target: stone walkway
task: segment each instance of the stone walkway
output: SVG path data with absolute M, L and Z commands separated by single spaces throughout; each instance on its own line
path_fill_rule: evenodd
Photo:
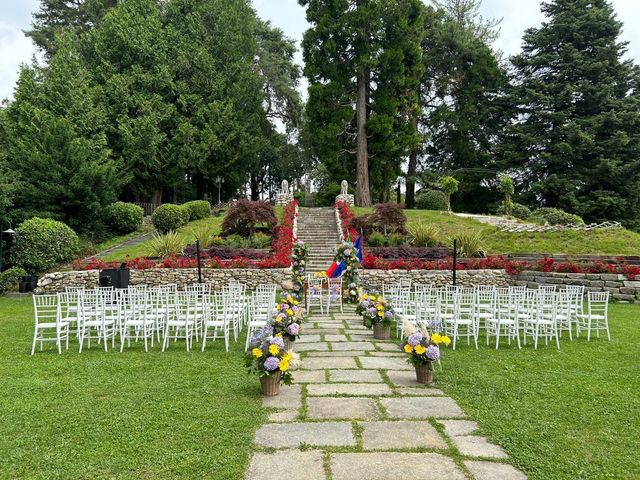
M 436 388 L 425 387 L 416 382 L 413 367 L 407 364 L 399 347 L 391 342 L 374 341 L 372 333 L 363 326 L 361 319 L 345 307 L 345 314 L 313 315 L 303 328 L 303 335 L 294 347 L 303 357 L 302 368 L 293 373 L 295 386 L 282 387 L 279 397 L 264 398 L 264 405 L 271 410 L 268 422 L 256 432 L 254 452 L 246 475 L 246 480 L 259 480 L 284 476 L 312 480 L 343 480 L 432 479 L 521 480 L 527 477 L 508 463 L 508 457 L 502 449 L 477 433 L 478 425 L 468 418 L 455 401 Z

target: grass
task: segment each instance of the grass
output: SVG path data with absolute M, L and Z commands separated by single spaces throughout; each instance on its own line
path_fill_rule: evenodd
M 191 232 L 191 228 L 204 224 L 209 226 L 213 235 L 219 235 L 220 229 L 224 216 L 218 217 L 208 217 L 204 219 L 191 222 L 184 226 L 179 228 L 177 232 L 181 239 L 181 242 L 185 247 L 195 242 L 195 238 Z M 127 246 L 112 252 L 104 257 L 103 260 L 108 261 L 120 261 L 140 257 L 151 256 L 150 239 L 139 244 Z
M 640 378 L 638 374 L 640 355 L 640 330 L 637 322 L 640 310 L 636 305 L 613 304 L 610 308 L 611 344 L 604 339 L 588 342 L 583 338 L 571 342 L 563 338 L 560 352 L 554 347 L 543 347 L 536 351 L 529 347 L 520 350 L 505 346 L 496 351 L 482 346 L 477 350 L 463 346 L 454 352 L 446 352 L 443 371 L 437 371 L 439 386 L 456 399 L 465 411 L 480 424 L 483 432 L 500 445 L 511 455 L 515 464 L 526 472 L 531 480 L 568 479 L 640 479 L 640 459 L 634 446 L 640 436 Z
M 539 253 L 577 255 L 585 254 L 606 255 L 637 255 L 640 250 L 640 234 L 625 229 L 607 230 L 602 230 L 591 232 L 578 232 L 574 231 L 539 233 L 509 233 L 500 231 L 497 227 L 481 223 L 475 220 L 448 214 L 444 212 L 421 210 L 406 210 L 405 212 L 409 223 L 423 222 L 437 226 L 442 232 L 442 240 L 446 241 L 462 229 L 480 230 L 485 238 L 484 245 L 485 249 L 489 254 L 524 253 Z M 358 215 L 372 212 L 367 208 L 354 208 L 354 212 Z
M 31 299 L 0 298 L 0 376 L 2 382 L 0 400 L 0 478 L 59 479 L 122 478 L 191 478 L 242 479 L 255 430 L 266 418 L 261 405 L 258 379 L 247 374 L 242 364 L 242 343 L 232 344 L 231 353 L 225 353 L 223 341 L 208 343 L 206 352 L 186 353 L 183 342 L 172 344 L 164 354 L 157 350 L 145 354 L 140 345 L 120 354 L 95 348 L 78 355 L 76 344 L 64 355 L 54 354 L 50 343 L 46 352 L 29 356 L 33 329 Z

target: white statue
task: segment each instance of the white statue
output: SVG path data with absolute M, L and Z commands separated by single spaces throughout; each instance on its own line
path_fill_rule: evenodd
M 344 179 L 341 183 L 341 192 L 340 194 L 344 196 L 348 194 L 348 182 L 345 180 Z
M 281 184 L 281 192 L 282 194 L 286 194 L 289 193 L 289 185 L 287 180 L 285 179 L 284 179 Z

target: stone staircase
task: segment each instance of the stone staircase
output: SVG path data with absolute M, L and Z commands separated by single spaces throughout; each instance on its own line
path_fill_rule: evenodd
M 325 270 L 332 264 L 334 257 L 334 251 L 339 242 L 334 210 L 331 208 L 300 208 L 298 220 L 298 238 L 307 244 L 309 248 L 309 260 L 306 270 L 311 273 Z

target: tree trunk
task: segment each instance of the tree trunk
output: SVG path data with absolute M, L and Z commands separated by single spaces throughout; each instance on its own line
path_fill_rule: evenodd
M 407 170 L 407 174 L 405 180 L 405 205 L 407 209 L 411 209 L 415 208 L 415 180 L 416 176 L 418 152 L 417 147 L 410 152 Z
M 366 100 L 368 87 L 366 79 L 366 71 L 358 72 L 357 85 L 356 118 L 357 118 L 357 181 L 356 204 L 363 207 L 372 206 L 369 184 L 368 149 L 366 132 L 367 104 Z
M 396 203 L 400 204 L 401 202 L 401 185 L 399 180 L 397 185 L 396 192 Z
M 258 201 L 260 196 L 259 183 L 257 176 L 251 175 L 250 183 L 251 195 L 251 200 L 254 201 Z

